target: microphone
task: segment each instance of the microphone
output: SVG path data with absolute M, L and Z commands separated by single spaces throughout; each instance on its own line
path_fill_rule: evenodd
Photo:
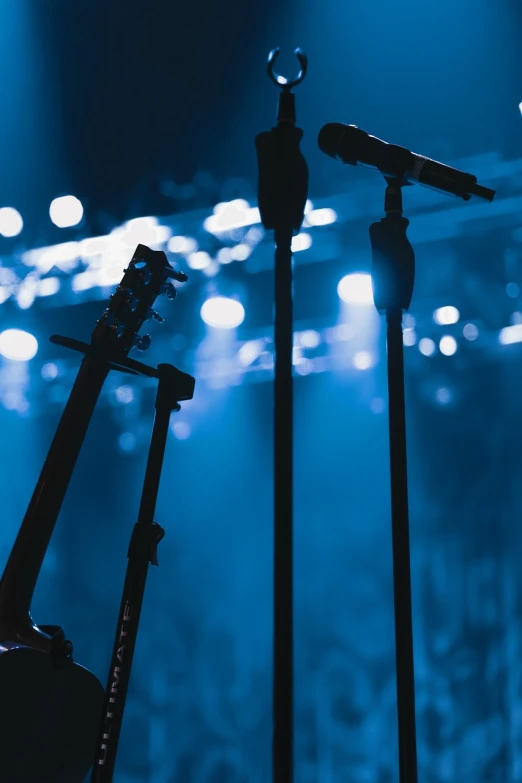
M 467 202 L 474 195 L 491 202 L 495 195 L 495 191 L 478 184 L 475 176 L 417 154 L 403 147 L 391 144 L 372 136 L 356 126 L 342 123 L 328 123 L 321 128 L 318 137 L 318 145 L 322 152 L 346 164 L 365 166 L 380 171 L 385 177 L 402 179 L 404 184 L 419 184 L 463 199 Z

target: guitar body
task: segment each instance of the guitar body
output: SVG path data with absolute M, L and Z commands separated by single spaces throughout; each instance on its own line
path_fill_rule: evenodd
M 0 778 L 7 783 L 83 783 L 93 761 L 104 700 L 104 690 L 98 679 L 85 668 L 69 660 L 58 660 L 54 654 L 9 642 L 0 642 Z

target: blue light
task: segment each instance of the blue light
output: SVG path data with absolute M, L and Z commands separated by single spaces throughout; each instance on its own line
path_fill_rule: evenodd
M 35 337 L 31 334 L 22 330 L 16 329 L 7 329 L 0 333 L 0 354 L 6 358 L 17 361 L 27 361 L 31 359 L 36 355 L 38 348 L 38 343 Z
M 49 212 L 52 222 L 59 227 L 70 227 L 78 224 L 81 220 L 83 216 L 83 207 L 80 200 L 71 195 L 67 195 L 54 199 L 51 203 Z
M 375 364 L 375 358 L 370 352 L 366 351 L 359 351 L 354 354 L 353 359 L 353 365 L 356 369 L 361 370 L 366 370 L 372 368 Z
M 344 276 L 340 281 L 337 288 L 337 292 L 341 300 L 347 303 L 368 304 L 373 303 L 373 293 L 371 275 L 366 273 L 355 273 Z
M 130 453 L 136 449 L 137 442 L 137 438 L 133 433 L 129 432 L 124 432 L 119 436 L 118 443 L 119 447 L 122 452 Z
M 44 364 L 41 369 L 41 374 L 43 379 L 50 381 L 54 380 L 58 377 L 59 371 L 58 367 L 54 362 L 50 362 Z
M 203 304 L 200 313 L 202 320 L 208 325 L 215 328 L 230 329 L 237 327 L 243 322 L 245 315 L 245 311 L 241 303 L 237 300 L 225 297 L 218 296 L 207 299 Z
M 22 231 L 23 225 L 23 221 L 21 215 L 16 209 L 9 207 L 4 207 L 0 209 L 0 234 L 5 237 L 13 237 L 18 235 Z
M 128 385 L 123 385 L 116 388 L 115 393 L 116 400 L 121 404 L 127 404 L 131 403 L 134 399 L 134 391 L 132 387 Z

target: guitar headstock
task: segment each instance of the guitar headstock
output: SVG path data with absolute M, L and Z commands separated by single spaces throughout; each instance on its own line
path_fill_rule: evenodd
M 140 336 L 139 332 L 144 322 L 153 319 L 161 322 L 165 320 L 154 311 L 153 306 L 157 297 L 164 294 L 170 299 L 175 299 L 176 290 L 169 279 L 185 282 L 188 278 L 185 274 L 174 270 L 169 263 L 164 252 L 153 250 L 139 243 L 120 283 L 111 298 L 109 306 L 102 315 L 91 335 L 91 344 L 108 348 L 117 353 L 126 355 L 133 346 L 143 351 L 150 345 L 151 339 L 147 334 Z

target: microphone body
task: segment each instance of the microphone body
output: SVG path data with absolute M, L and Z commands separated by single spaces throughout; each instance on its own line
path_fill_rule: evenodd
M 417 154 L 401 146 L 390 144 L 367 133 L 356 126 L 342 123 L 327 123 L 319 132 L 318 145 L 324 153 L 346 164 L 364 166 L 378 170 L 386 177 L 402 180 L 403 184 L 419 184 L 463 199 L 467 201 L 474 195 L 492 202 L 495 191 L 479 185 L 475 176 Z

